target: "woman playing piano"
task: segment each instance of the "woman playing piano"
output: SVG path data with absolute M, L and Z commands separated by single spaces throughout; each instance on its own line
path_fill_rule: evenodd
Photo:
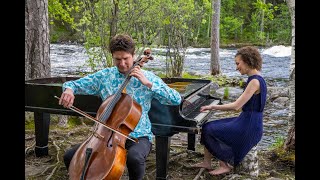
M 211 121 L 203 125 L 202 130 L 200 143 L 204 146 L 204 161 L 192 166 L 205 168 L 209 170 L 211 175 L 218 175 L 230 172 L 232 168 L 238 165 L 252 148 L 258 144 L 262 137 L 263 131 L 263 112 L 266 101 L 267 87 L 264 79 L 260 74 L 262 63 L 262 59 L 258 49 L 250 46 L 239 48 L 235 56 L 236 69 L 243 75 L 247 75 L 248 77 L 245 88 L 241 96 L 235 101 L 231 103 L 220 105 L 214 105 L 202 106 L 200 109 L 201 112 L 208 110 L 238 110 L 242 108 L 241 114 L 237 117 L 226 118 L 217 120 Z M 219 160 L 219 168 L 211 171 L 211 157 L 214 156 Z

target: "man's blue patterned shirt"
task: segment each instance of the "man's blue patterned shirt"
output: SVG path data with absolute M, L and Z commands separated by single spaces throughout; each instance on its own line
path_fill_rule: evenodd
M 146 78 L 152 83 L 152 87 L 149 88 L 141 83 L 137 78 L 133 77 L 130 80 L 130 81 L 126 87 L 126 93 L 130 95 L 135 101 L 141 105 L 142 109 L 142 115 L 137 125 L 133 131 L 129 135 L 132 137 L 136 138 L 144 136 L 148 136 L 150 141 L 152 140 L 151 123 L 148 115 L 151 105 L 151 101 L 153 98 L 157 99 L 161 103 L 167 105 L 179 105 L 181 102 L 181 97 L 179 93 L 175 90 L 169 87 L 163 81 L 163 80 L 150 71 L 142 70 Z M 116 93 L 125 80 L 125 75 L 119 72 L 116 66 L 104 69 L 97 72 L 73 81 L 68 81 L 63 84 L 63 92 L 67 87 L 73 90 L 74 94 L 79 94 L 96 95 L 100 97 L 103 101 L 112 95 Z

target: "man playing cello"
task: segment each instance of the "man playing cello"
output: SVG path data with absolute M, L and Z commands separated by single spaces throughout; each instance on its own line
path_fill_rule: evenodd
M 154 97 L 161 103 L 165 105 L 179 105 L 181 102 L 181 96 L 177 91 L 167 86 L 160 78 L 150 71 L 143 70 L 140 66 L 136 66 L 132 69 L 130 68 L 134 65 L 135 45 L 133 40 L 130 36 L 123 34 L 115 35 L 110 42 L 109 49 L 112 55 L 114 67 L 107 68 L 73 81 L 68 81 L 63 84 L 63 92 L 58 103 L 67 108 L 71 107 L 75 99 L 75 94 L 83 94 L 100 96 L 102 100 L 106 99 L 118 90 L 125 79 L 125 76 L 128 72 L 132 77 L 127 86 L 126 87 L 126 93 L 132 97 L 135 101 L 141 105 L 142 109 L 142 114 L 140 119 L 134 130 L 129 135 L 130 137 L 138 139 L 139 143 L 128 140 L 126 141 L 125 146 L 127 153 L 126 165 L 128 170 L 130 180 L 142 180 L 145 173 L 145 161 L 152 148 L 152 140 L 151 123 L 148 115 L 151 105 L 151 101 Z M 66 151 L 64 158 L 64 162 L 67 168 L 68 169 L 73 156 L 76 152 L 80 145 L 79 144 Z

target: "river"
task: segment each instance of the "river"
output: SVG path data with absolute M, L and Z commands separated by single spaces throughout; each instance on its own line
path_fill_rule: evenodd
M 90 67 L 86 65 L 86 60 L 89 58 L 84 47 L 80 45 L 64 44 L 52 44 L 50 45 L 51 73 L 52 76 L 76 75 L 82 72 L 89 72 L 91 71 Z M 291 50 L 291 46 L 283 46 L 275 46 L 268 48 L 259 48 L 263 58 L 263 62 L 261 74 L 267 79 L 287 80 L 289 77 L 289 71 Z M 184 71 L 197 75 L 206 75 L 210 73 L 210 48 L 187 48 L 184 66 Z M 237 50 L 233 48 L 219 49 L 220 62 L 222 74 L 231 77 L 238 77 L 242 75 L 235 69 L 234 56 Z M 152 55 L 156 59 L 145 64 L 146 68 L 160 69 L 161 70 L 165 69 L 165 56 L 164 56 L 166 49 L 156 48 L 152 48 Z

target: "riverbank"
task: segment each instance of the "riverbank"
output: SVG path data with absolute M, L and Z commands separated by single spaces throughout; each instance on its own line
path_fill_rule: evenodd
M 51 130 L 49 142 L 49 156 L 41 157 L 36 157 L 32 148 L 34 142 L 33 131 L 26 131 L 26 142 L 25 175 L 27 180 L 37 179 L 68 180 L 67 169 L 66 169 L 63 163 L 63 154 L 66 148 L 67 148 L 86 139 L 87 135 L 91 129 L 90 125 L 78 125 L 70 129 L 66 128 L 57 127 L 57 122 L 53 122 L 51 126 Z M 168 178 L 174 180 L 192 180 L 198 175 L 201 169 L 192 168 L 191 165 L 201 161 L 203 158 L 203 149 L 197 142 L 196 151 L 187 150 L 187 137 L 185 133 L 175 134 L 171 139 L 170 154 L 168 172 Z M 267 179 L 276 178 L 286 180 L 291 179 L 295 179 L 295 169 L 292 164 L 279 161 L 272 151 L 267 151 L 258 153 L 259 161 L 259 177 L 252 177 L 244 172 L 240 172 L 236 174 L 230 174 L 226 176 L 212 177 L 207 171 L 203 171 L 199 176 L 203 179 L 243 179 L 247 178 L 256 179 Z M 146 161 L 146 175 L 144 180 L 155 179 L 156 171 L 154 143 L 152 150 Z M 120 180 L 128 180 L 127 172 L 125 172 Z M 217 161 L 214 160 L 212 165 L 214 169 L 217 167 Z
M 30 130 L 26 131 L 26 143 L 25 172 L 25 176 L 27 180 L 37 179 L 42 180 L 48 179 L 55 180 L 68 180 L 67 169 L 66 169 L 63 163 L 63 154 L 66 148 L 67 148 L 86 139 L 87 135 L 90 131 L 91 128 L 89 124 L 83 125 L 77 125 L 71 128 L 62 128 L 57 126 L 57 121 L 53 121 L 50 128 L 51 128 L 49 142 L 49 156 L 41 157 L 36 157 L 32 148 L 32 144 L 34 143 L 34 133 Z M 203 149 L 197 142 L 196 151 L 187 150 L 187 137 L 185 133 L 175 134 L 171 139 L 170 154 L 168 172 L 168 178 L 172 180 L 192 180 L 197 176 L 201 169 L 193 168 L 189 165 L 199 162 L 203 159 Z M 259 159 L 259 167 L 260 171 L 258 177 L 254 178 L 244 173 L 231 174 L 227 176 L 212 177 L 207 171 L 203 171 L 200 176 L 200 179 L 243 179 L 247 178 L 256 179 L 267 179 L 271 178 L 288 179 L 295 179 L 294 167 L 277 160 L 271 151 L 267 151 L 258 153 Z M 152 150 L 146 161 L 146 175 L 144 180 L 151 180 L 155 179 L 156 168 L 155 159 L 155 149 L 154 143 Z M 120 180 L 128 180 L 127 172 L 125 172 Z M 217 167 L 217 161 L 214 160 L 212 165 L 214 169 Z

